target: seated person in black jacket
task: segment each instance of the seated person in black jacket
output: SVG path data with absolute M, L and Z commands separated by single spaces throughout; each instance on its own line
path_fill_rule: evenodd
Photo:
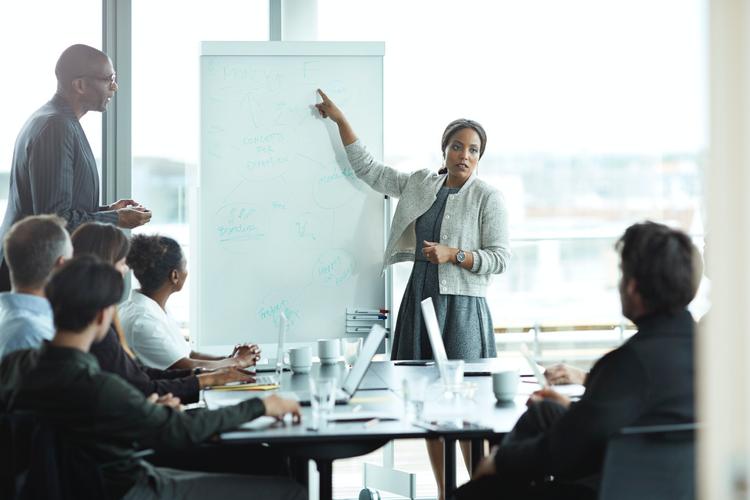
M 198 402 L 200 389 L 206 387 L 225 384 L 232 381 L 253 382 L 253 377 L 247 372 L 233 367 L 205 371 L 196 376 L 193 370 L 160 370 L 145 367 L 136 361 L 125 340 L 120 327 L 117 312 L 107 334 L 102 341 L 92 345 L 90 352 L 96 357 L 102 370 L 117 374 L 133 385 L 145 395 L 155 393 L 159 395 L 171 394 L 185 403 Z M 87 223 L 80 226 L 72 235 L 72 240 L 74 256 L 93 255 L 111 264 L 124 275 L 128 269 L 125 260 L 130 248 L 130 243 L 125 233 L 113 225 L 98 223 Z M 254 364 L 256 355 L 252 355 L 246 360 L 246 364 Z
M 621 278 L 619 288 L 623 315 L 635 323 L 639 331 L 620 347 L 601 358 L 586 377 L 584 394 L 577 403 L 551 389 L 543 389 L 533 394 L 529 402 L 529 408 L 500 446 L 480 463 L 471 481 L 456 491 L 455 498 L 596 498 L 595 481 L 584 481 L 600 474 L 608 439 L 625 426 L 689 423 L 695 421 L 693 345 L 695 322 L 686 308 L 695 295 L 702 272 L 702 263 L 698 252 L 688 236 L 682 232 L 654 222 L 646 222 L 630 226 L 615 246 L 620 255 Z
M 199 401 L 200 389 L 235 381 L 254 382 L 254 377 L 244 370 L 234 367 L 212 369 L 202 369 L 199 375 L 188 369 L 174 369 L 162 370 L 146 367 L 137 360 L 125 341 L 116 311 L 107 335 L 100 341 L 91 346 L 90 351 L 97 359 L 102 370 L 118 375 L 128 382 L 145 395 L 172 395 L 183 403 L 193 403 Z M 217 448 L 200 448 L 175 452 L 163 450 L 146 459 L 155 465 L 208 472 L 250 473 L 268 475 L 286 475 L 289 471 L 286 456 L 268 447 L 257 446 L 248 451 L 248 460 L 235 461 Z M 130 248 L 130 242 L 123 231 L 113 225 L 98 223 L 85 223 L 77 228 L 71 236 L 74 256 L 93 255 L 111 264 L 124 275 L 128 269 L 125 261 Z M 256 357 L 254 352 L 245 356 L 244 364 L 254 364 Z M 240 360 L 244 356 L 238 352 L 235 357 Z
M 137 446 L 178 449 L 199 443 L 218 433 L 235 428 L 243 422 L 265 415 L 282 418 L 289 413 L 299 420 L 298 403 L 271 395 L 264 399 L 254 398 L 217 410 L 185 415 L 170 397 L 162 398 L 160 402 L 148 399 L 118 376 L 101 371 L 95 358 L 89 352 L 90 345 L 107 335 L 117 302 L 123 293 L 123 277 L 110 265 L 89 255 L 72 259 L 53 275 L 45 290 L 54 312 L 55 336 L 38 350 L 21 350 L 8 355 L 0 365 L 0 405 L 12 412 L 31 412 L 45 419 L 73 446 L 77 447 L 99 465 L 108 498 L 211 498 L 269 498 L 302 499 L 307 497 L 305 490 L 291 480 L 230 474 L 188 473 L 179 470 L 154 467 L 136 458 Z

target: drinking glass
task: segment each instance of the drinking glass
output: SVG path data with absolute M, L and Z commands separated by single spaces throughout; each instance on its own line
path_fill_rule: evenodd
M 459 393 L 463 384 L 464 368 L 464 360 L 448 360 L 443 363 L 441 376 L 445 392 L 454 395 Z
M 318 429 L 326 426 L 329 417 L 333 410 L 335 403 L 335 396 L 337 387 L 336 380 L 332 378 L 309 377 L 309 381 L 311 397 L 312 421 L 312 427 Z
M 402 383 L 403 397 L 405 408 L 405 415 L 408 422 L 415 422 L 421 420 L 424 408 L 426 391 L 428 384 L 428 378 L 421 376 L 409 378 L 403 378 Z
M 348 367 L 351 368 L 356 361 L 358 357 L 362 347 L 363 339 L 360 337 L 356 338 L 347 338 L 343 339 L 344 345 L 344 357 Z

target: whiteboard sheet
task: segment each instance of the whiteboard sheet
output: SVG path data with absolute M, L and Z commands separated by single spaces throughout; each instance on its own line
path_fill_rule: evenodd
M 384 198 L 353 176 L 334 123 L 320 118 L 314 108 L 316 88 L 323 88 L 341 107 L 374 157 L 382 159 L 383 140 L 382 44 L 363 43 L 203 42 L 201 61 L 201 161 L 199 172 L 196 249 L 198 262 L 191 313 L 198 346 L 229 345 L 239 342 L 274 342 L 280 311 L 289 319 L 288 340 L 294 342 L 344 336 L 346 307 L 385 305 L 385 282 L 380 274 L 385 236 Z

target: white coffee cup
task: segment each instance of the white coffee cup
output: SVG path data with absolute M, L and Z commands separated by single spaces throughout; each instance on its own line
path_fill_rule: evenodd
M 322 364 L 327 364 L 336 363 L 341 356 L 341 340 L 337 338 L 335 339 L 321 339 L 317 341 L 318 351 L 318 356 L 320 359 Z
M 503 402 L 513 401 L 517 393 L 520 376 L 518 370 L 507 370 L 498 372 L 492 374 L 492 380 L 493 392 L 497 400 Z
M 304 346 L 300 347 L 289 349 L 289 357 L 291 369 L 295 373 L 309 373 L 312 365 L 312 350 L 310 346 Z

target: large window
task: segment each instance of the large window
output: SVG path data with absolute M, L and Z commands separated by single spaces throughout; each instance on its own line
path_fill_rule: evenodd
M 132 174 L 133 198 L 153 210 L 152 222 L 135 231 L 151 234 L 156 232 L 174 238 L 181 243 L 191 265 L 189 242 L 188 214 L 192 197 L 191 189 L 198 162 L 199 140 L 199 66 L 200 42 L 210 40 L 268 40 L 268 0 L 222 0 L 206 1 L 162 0 L 157 2 L 132 0 L 132 147 L 133 163 Z M 184 290 L 170 298 L 169 306 L 172 314 L 183 323 L 188 323 L 189 278 Z
M 507 273 L 496 278 L 488 296 L 496 329 L 541 325 L 618 324 L 621 320 L 617 290 L 617 257 L 612 246 L 629 224 L 648 218 L 682 227 L 700 239 L 704 230 L 701 169 L 706 143 L 705 0 L 666 0 L 662 1 L 576 0 L 487 1 L 383 0 L 373 1 L 319 0 L 319 39 L 324 40 L 385 40 L 385 162 L 407 171 L 441 166 L 440 138 L 445 124 L 459 116 L 479 120 L 488 132 L 488 145 L 478 173 L 504 193 L 509 214 L 513 258 Z M 396 270 L 396 302 L 400 299 L 410 268 L 404 264 Z
M 0 121 L 0 218 L 5 213 L 15 140 L 19 131 L 30 115 L 54 95 L 56 88 L 54 69 L 59 55 L 70 45 L 81 43 L 98 48 L 102 47 L 102 0 L 73 0 L 62 2 L 54 0 L 34 0 L 22 2 L 1 2 L 0 8 L 0 52 L 3 66 L 2 89 L 0 93 L 0 107 L 3 111 Z M 102 114 L 90 111 L 81 121 L 97 161 L 101 168 L 101 148 Z

